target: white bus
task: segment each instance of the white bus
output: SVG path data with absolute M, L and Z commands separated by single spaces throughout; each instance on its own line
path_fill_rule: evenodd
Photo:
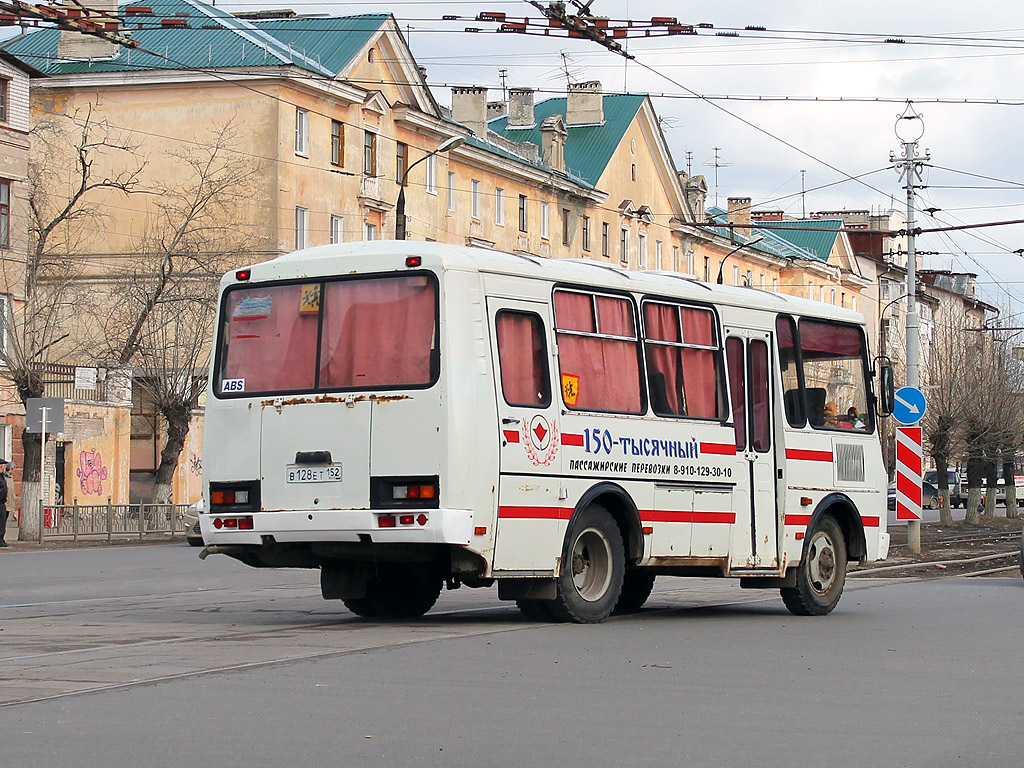
M 513 601 L 531 618 L 593 623 L 643 606 L 657 576 L 738 577 L 743 588 L 779 588 L 787 608 L 797 614 L 827 614 L 840 598 L 849 564 L 886 558 L 886 478 L 878 435 L 879 404 L 862 316 L 848 310 L 761 290 L 711 285 L 672 273 L 624 271 L 598 262 L 550 259 L 433 243 L 394 241 L 323 246 L 293 253 L 228 274 L 222 284 L 205 425 L 204 474 L 208 504 L 200 525 L 207 548 L 252 566 L 319 568 L 323 594 L 362 616 L 409 618 L 429 611 L 442 588 L 498 586 L 498 598 Z M 891 368 L 880 366 L 884 389 L 891 393 Z

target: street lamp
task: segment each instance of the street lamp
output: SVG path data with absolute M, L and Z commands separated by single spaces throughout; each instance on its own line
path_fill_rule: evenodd
M 732 250 L 723 257 L 721 262 L 717 279 L 717 284 L 721 285 L 724 281 L 724 265 L 728 257 L 739 251 L 743 248 L 754 244 L 763 240 L 764 236 L 762 235 L 757 235 L 746 242 L 738 246 Z
M 395 240 L 406 240 L 405 190 L 405 184 L 410 171 L 418 164 L 439 153 L 447 152 L 460 146 L 465 142 L 465 138 L 461 136 L 456 136 L 447 139 L 436 148 L 419 159 L 406 168 L 399 181 L 400 187 L 396 208 L 396 221 Z

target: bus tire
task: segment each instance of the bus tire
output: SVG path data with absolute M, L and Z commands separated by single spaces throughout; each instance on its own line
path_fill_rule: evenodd
M 599 623 L 610 615 L 618 602 L 624 580 L 625 566 L 624 546 L 618 525 L 606 508 L 598 504 L 591 504 L 573 517 L 569 524 L 563 548 L 561 573 L 556 580 L 556 599 L 549 602 L 548 609 L 556 620 L 580 623 Z
M 424 568 L 401 564 L 392 564 L 387 566 L 379 565 L 376 577 L 367 582 L 366 603 L 378 617 L 386 619 L 409 619 L 421 616 L 430 610 L 438 599 L 444 580 Z
M 795 587 L 785 587 L 780 590 L 782 598 L 788 610 L 795 615 L 825 615 L 831 612 L 840 599 L 844 587 L 847 569 L 847 550 L 841 527 L 831 515 L 823 515 L 806 537 L 801 562 L 797 569 Z
M 342 601 L 345 607 L 351 612 L 357 616 L 367 618 L 372 618 L 378 616 L 377 612 L 370 603 L 367 598 L 360 598 L 356 599 L 343 599 Z
M 524 617 L 531 621 L 538 622 L 550 622 L 555 620 L 548 607 L 551 601 L 527 599 L 516 601 L 517 606 Z
M 630 569 L 625 572 L 622 590 L 614 610 L 614 614 L 624 614 L 638 611 L 646 602 L 652 591 L 656 576 L 657 575 L 649 571 L 640 569 Z

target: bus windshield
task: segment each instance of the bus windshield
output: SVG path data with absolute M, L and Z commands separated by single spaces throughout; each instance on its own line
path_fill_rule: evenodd
M 382 277 L 239 286 L 227 291 L 222 306 L 215 386 L 216 395 L 298 393 L 375 388 L 420 388 L 430 386 L 436 378 L 437 342 L 437 286 L 433 277 L 422 273 Z

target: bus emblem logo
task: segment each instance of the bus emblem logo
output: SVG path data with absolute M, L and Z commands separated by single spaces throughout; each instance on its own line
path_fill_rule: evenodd
M 525 450 L 530 461 L 536 466 L 550 466 L 558 455 L 559 435 L 556 423 L 549 423 L 545 416 L 538 414 L 528 421 L 524 423 L 522 429 L 522 438 Z

